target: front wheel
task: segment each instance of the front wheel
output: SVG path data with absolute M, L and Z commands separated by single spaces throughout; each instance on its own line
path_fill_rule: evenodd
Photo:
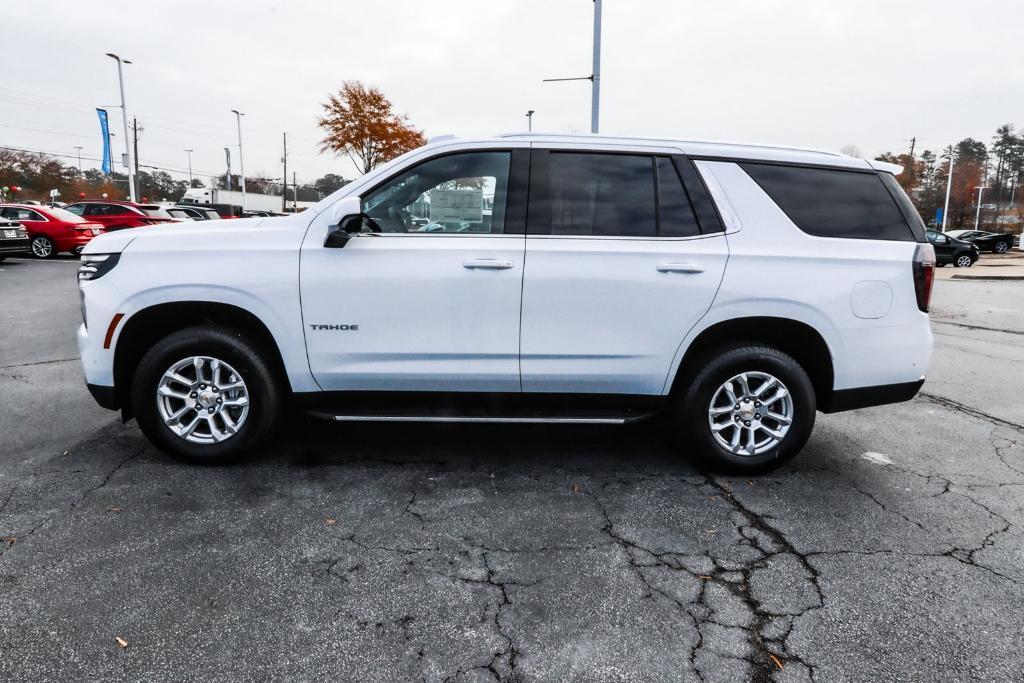
M 670 415 L 671 427 L 676 442 L 698 460 L 698 464 L 714 470 L 750 474 L 774 469 L 795 457 L 809 437 L 815 420 L 816 400 L 813 386 L 806 372 L 792 357 L 775 348 L 757 345 L 744 345 L 727 349 L 704 361 L 674 402 Z
M 1009 249 L 1009 244 L 1004 241 L 1000 241 L 995 245 L 994 249 L 995 253 L 1000 254 L 1005 254 Z
M 973 261 L 969 255 L 964 254 L 956 258 L 954 265 L 959 268 L 966 267 L 970 267 L 973 265 Z
M 281 412 L 281 389 L 264 351 L 245 340 L 240 332 L 219 326 L 203 325 L 182 330 L 163 338 L 144 354 L 132 383 L 132 406 L 141 429 L 158 448 L 175 457 L 192 463 L 219 463 L 244 457 L 259 448 L 275 428 Z
M 43 259 L 47 259 L 52 258 L 57 255 L 57 251 L 55 243 L 49 238 L 43 235 L 37 235 L 32 238 L 31 243 L 31 251 L 36 258 Z

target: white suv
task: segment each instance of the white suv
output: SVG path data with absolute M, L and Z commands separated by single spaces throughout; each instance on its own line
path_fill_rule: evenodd
M 87 382 L 98 403 L 136 417 L 144 433 L 165 452 L 192 461 L 221 461 L 263 445 L 288 403 L 335 420 L 623 423 L 661 415 L 682 449 L 709 466 L 749 472 L 775 467 L 795 455 L 811 434 L 816 410 L 828 412 L 909 400 L 921 386 L 932 346 L 927 312 L 935 259 L 923 223 L 892 175 L 899 167 L 827 153 L 762 146 L 587 136 L 513 135 L 481 140 L 444 139 L 415 150 L 353 182 L 300 215 L 123 230 L 90 241 L 79 270 L 84 322 L 77 334 Z

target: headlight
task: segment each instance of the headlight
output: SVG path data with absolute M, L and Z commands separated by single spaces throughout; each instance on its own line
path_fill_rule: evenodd
M 113 253 L 111 254 L 87 254 L 81 256 L 81 264 L 78 269 L 78 279 L 80 282 L 98 279 L 115 267 L 119 259 L 120 253 Z

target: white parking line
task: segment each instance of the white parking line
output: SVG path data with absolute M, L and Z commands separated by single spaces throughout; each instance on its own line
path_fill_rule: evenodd
M 33 263 L 56 264 L 73 264 L 78 265 L 80 261 L 63 259 L 57 260 L 47 260 L 28 258 L 9 257 L 7 260 L 12 262 Z
M 881 453 L 868 451 L 862 454 L 861 457 L 869 462 L 881 465 L 889 465 L 893 464 L 891 459 Z

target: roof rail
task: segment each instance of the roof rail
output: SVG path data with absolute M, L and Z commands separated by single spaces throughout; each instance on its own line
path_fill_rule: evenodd
M 431 144 L 444 141 L 457 139 L 458 136 L 451 134 L 442 134 L 427 138 L 427 145 Z
M 509 132 L 496 135 L 497 138 L 534 137 L 585 138 L 601 138 L 623 140 L 628 140 L 682 144 L 704 144 L 727 145 L 785 151 L 808 152 L 840 157 L 845 156 L 840 153 L 813 148 L 766 144 L 716 140 L 685 139 L 662 137 L 646 137 L 623 135 L 612 135 L 585 133 L 551 133 L 521 132 Z

